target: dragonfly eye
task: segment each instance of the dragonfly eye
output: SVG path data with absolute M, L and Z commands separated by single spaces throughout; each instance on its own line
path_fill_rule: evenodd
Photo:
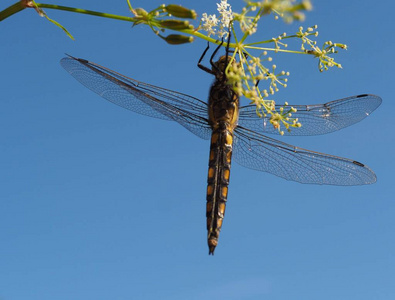
M 226 55 L 222 55 L 217 62 L 215 62 L 213 67 L 212 70 L 215 74 L 218 79 L 221 79 L 223 76 L 224 70 L 226 69 L 227 65 L 232 59 L 232 57 L 226 57 Z

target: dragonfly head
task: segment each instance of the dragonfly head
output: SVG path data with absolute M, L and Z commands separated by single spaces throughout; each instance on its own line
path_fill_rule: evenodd
M 229 63 L 236 64 L 236 61 L 230 56 L 222 55 L 217 62 L 216 61 L 212 67 L 212 71 L 213 71 L 215 75 L 217 80 L 222 80 L 225 75 L 225 70 Z

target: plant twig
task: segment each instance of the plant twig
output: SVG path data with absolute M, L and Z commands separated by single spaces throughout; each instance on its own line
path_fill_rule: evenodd
M 0 21 L 1 21 L 13 15 L 26 8 L 27 6 L 25 1 L 18 1 L 18 2 L 14 4 L 2 11 L 0 11 Z
M 40 3 L 36 3 L 36 6 L 40 8 L 44 8 L 51 9 L 60 10 L 78 13 L 91 15 L 101 17 L 110 18 L 119 20 L 132 22 L 136 21 L 136 19 L 131 17 L 122 16 L 111 14 L 88 10 L 76 8 L 57 5 L 48 4 Z

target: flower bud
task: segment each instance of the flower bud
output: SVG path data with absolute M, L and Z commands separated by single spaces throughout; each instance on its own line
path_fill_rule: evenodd
M 305 20 L 305 16 L 304 14 L 297 11 L 293 13 L 293 16 L 294 20 L 302 22 Z
M 173 34 L 171 34 L 164 38 L 165 41 L 170 44 L 175 45 L 187 43 L 189 43 L 193 42 L 194 38 L 192 36 L 188 36 Z
M 302 3 L 302 7 L 303 9 L 308 11 L 312 10 L 312 5 L 310 1 L 303 1 Z
M 176 17 L 183 18 L 185 18 L 196 19 L 197 15 L 195 11 L 194 10 L 190 10 L 179 5 L 170 4 L 165 7 L 165 10 L 170 14 Z
M 146 16 L 148 15 L 147 11 L 146 11 L 142 8 L 136 8 L 135 10 L 134 8 L 132 12 L 137 16 Z
M 290 11 L 294 11 L 305 10 L 309 11 L 312 10 L 312 5 L 310 1 L 308 0 L 306 0 L 301 3 L 297 4 L 292 7 Z

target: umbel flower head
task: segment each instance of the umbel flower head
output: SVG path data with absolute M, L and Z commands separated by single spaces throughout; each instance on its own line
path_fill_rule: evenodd
M 338 43 L 327 42 L 320 48 L 313 39 L 318 35 L 317 26 L 312 26 L 304 30 L 302 26 L 295 34 L 280 33 L 277 37 L 271 37 L 264 41 L 245 42 L 248 38 L 258 31 L 258 22 L 265 16 L 273 16 L 275 20 L 282 20 L 286 22 L 303 21 L 305 17 L 304 12 L 312 8 L 310 0 L 275 0 L 247 1 L 245 6 L 240 13 L 233 12 L 228 0 L 221 0 L 217 5 L 217 14 L 202 13 L 199 26 L 195 27 L 188 21 L 197 17 L 196 11 L 177 5 L 163 5 L 149 12 L 142 9 L 134 9 L 129 5 L 135 16 L 135 24 L 147 24 L 160 37 L 170 44 L 175 45 L 193 42 L 193 37 L 198 37 L 219 45 L 222 40 L 227 41 L 229 32 L 232 32 L 232 41 L 222 44 L 231 49 L 230 62 L 225 71 L 228 83 L 239 96 L 243 96 L 256 106 L 256 113 L 260 116 L 269 118 L 271 124 L 283 134 L 283 128 L 289 131 L 293 127 L 297 128 L 301 126 L 298 120 L 293 118 L 292 114 L 295 109 L 286 105 L 287 109 L 277 110 L 274 100 L 270 99 L 282 88 L 287 88 L 289 72 L 283 70 L 279 72 L 269 53 L 287 53 L 309 55 L 318 59 L 319 70 L 324 71 L 334 66 L 341 68 L 340 64 L 335 61 L 332 55 L 336 53 L 338 48 L 346 50 L 346 45 Z M 301 44 L 300 49 L 289 49 L 286 41 L 290 39 L 300 40 Z M 162 35 L 166 30 L 178 31 L 178 34 Z M 237 24 L 240 30 L 236 30 Z
M 312 9 L 310 1 L 280 0 L 248 1 L 241 13 L 233 13 L 230 5 L 227 0 L 222 0 L 217 5 L 218 17 L 214 14 L 209 15 L 205 12 L 202 16 L 200 29 L 207 32 L 208 37 L 215 36 L 219 39 L 226 39 L 228 31 L 232 31 L 235 42 L 230 44 L 230 48 L 234 49 L 231 60 L 239 63 L 230 63 L 226 70 L 228 82 L 239 96 L 244 96 L 257 106 L 256 112 L 260 116 L 269 117 L 270 123 L 284 135 L 283 127 L 288 131 L 293 127 L 301 127 L 299 120 L 292 117 L 292 113 L 296 112 L 296 109 L 285 104 L 287 110 L 281 109 L 277 111 L 274 100 L 268 99 L 282 88 L 287 87 L 289 72 L 285 71 L 278 72 L 276 64 L 271 64 L 273 57 L 267 56 L 269 52 L 276 53 L 280 52 L 312 55 L 319 59 L 319 70 L 323 71 L 333 66 L 342 67 L 328 55 L 337 53 L 336 48 L 346 49 L 345 45 L 337 43 L 326 42 L 321 49 L 317 47 L 315 42 L 310 38 L 318 36 L 317 26 L 308 27 L 304 32 L 302 26 L 297 33 L 290 35 L 284 33 L 265 41 L 246 43 L 247 38 L 257 32 L 259 19 L 266 15 L 274 15 L 276 20 L 282 18 L 285 22 L 300 21 L 304 20 L 304 11 Z M 285 41 L 291 39 L 298 39 L 302 42 L 301 47 L 302 51 L 287 49 L 288 45 Z M 242 37 L 238 38 L 234 27 L 234 23 L 239 23 Z M 266 83 L 266 87 L 260 88 L 261 83 Z M 258 56 L 251 51 L 259 51 Z

